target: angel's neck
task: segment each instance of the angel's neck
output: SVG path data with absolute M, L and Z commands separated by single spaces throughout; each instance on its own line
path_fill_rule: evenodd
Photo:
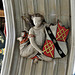
M 34 25 L 34 29 L 40 29 L 44 26 L 42 25 L 38 26 L 39 27 L 35 26 Z

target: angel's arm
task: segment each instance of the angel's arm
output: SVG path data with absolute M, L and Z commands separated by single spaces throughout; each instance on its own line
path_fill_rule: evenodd
M 42 50 L 39 48 L 35 42 L 34 38 L 36 37 L 33 32 L 33 31 L 32 27 L 29 31 L 29 36 L 28 36 L 31 44 L 35 49 L 36 50 L 40 53 L 42 54 Z

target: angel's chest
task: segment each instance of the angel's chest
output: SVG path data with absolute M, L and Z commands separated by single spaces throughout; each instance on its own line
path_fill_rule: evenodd
M 36 38 L 40 37 L 40 38 L 45 36 L 45 32 L 44 28 L 40 28 L 42 29 L 34 30 L 34 34 Z

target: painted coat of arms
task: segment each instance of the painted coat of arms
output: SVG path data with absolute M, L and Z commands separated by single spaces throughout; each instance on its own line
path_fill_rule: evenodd
M 69 29 L 64 28 L 66 27 L 60 26 L 59 22 L 58 25 L 47 27 L 46 28 L 46 39 L 47 39 L 44 44 L 43 49 L 44 54 L 49 57 L 54 58 L 62 58 L 66 56 L 67 54 L 67 50 L 68 52 L 67 48 L 66 41 L 69 31 Z

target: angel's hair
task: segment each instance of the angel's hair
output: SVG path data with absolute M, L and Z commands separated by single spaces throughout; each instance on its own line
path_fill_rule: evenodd
M 31 16 L 33 17 L 41 17 L 42 24 L 43 23 L 45 23 L 46 22 L 43 16 L 44 15 L 38 14 L 40 13 L 36 13 Z

